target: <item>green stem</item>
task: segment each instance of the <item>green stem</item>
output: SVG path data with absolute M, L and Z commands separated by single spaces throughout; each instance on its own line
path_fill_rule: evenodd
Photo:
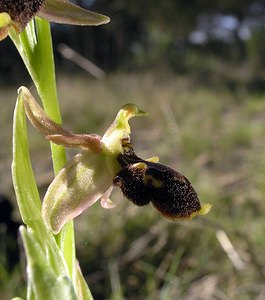
M 35 21 L 37 33 L 37 47 L 35 51 L 37 52 L 35 63 L 35 67 L 37 70 L 37 78 L 33 79 L 39 94 L 43 103 L 44 109 L 47 113 L 56 123 L 61 124 L 62 122 L 59 107 L 56 84 L 55 71 L 53 52 L 51 34 L 50 27 L 50 23 L 37 17 Z M 64 147 L 51 143 L 51 150 L 54 170 L 55 176 L 66 163 L 66 155 Z
M 36 26 L 38 41 L 38 59 L 36 63 L 40 72 L 38 72 L 38 80 L 35 84 L 43 103 L 44 109 L 47 113 L 56 123 L 61 124 L 62 122 L 59 107 L 56 84 L 54 60 L 50 26 L 49 22 L 39 18 L 36 18 Z M 68 266 L 69 272 L 75 278 L 75 246 L 73 220 L 61 230 L 61 231 L 56 237 L 57 242 L 64 254 Z M 51 150 L 55 176 L 62 168 L 66 162 L 66 155 L 64 147 L 51 143 Z

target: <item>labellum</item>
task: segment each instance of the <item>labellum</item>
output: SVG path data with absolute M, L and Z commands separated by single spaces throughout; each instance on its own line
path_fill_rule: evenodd
M 190 219 L 199 214 L 205 214 L 210 210 L 211 206 L 210 204 L 205 204 L 202 208 L 196 192 L 187 178 L 183 175 L 169 167 L 163 165 L 156 162 L 144 160 L 135 155 L 132 145 L 126 140 L 123 141 L 124 149 L 124 153 L 118 156 L 118 160 L 122 168 L 117 174 L 113 181 L 114 185 L 120 187 L 125 197 L 127 198 L 136 205 L 141 206 L 149 204 L 151 202 L 156 209 L 165 217 L 174 220 L 179 220 Z

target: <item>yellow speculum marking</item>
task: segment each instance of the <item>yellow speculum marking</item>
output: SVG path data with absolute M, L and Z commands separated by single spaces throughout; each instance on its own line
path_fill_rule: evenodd
M 151 185 L 155 188 L 161 188 L 163 186 L 164 182 L 155 178 L 154 177 L 150 175 L 146 175 L 144 178 L 144 184 L 147 185 Z
M 147 165 L 143 162 L 141 162 L 133 164 L 133 168 L 142 170 L 146 170 L 147 169 Z

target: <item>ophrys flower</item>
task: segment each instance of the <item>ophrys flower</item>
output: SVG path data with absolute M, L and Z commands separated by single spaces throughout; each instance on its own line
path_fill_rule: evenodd
M 78 215 L 101 198 L 101 205 L 106 208 L 111 208 L 114 204 L 108 199 L 113 185 L 120 187 L 124 195 L 135 204 L 139 206 L 145 205 L 151 202 L 156 209 L 166 217 L 173 220 L 189 219 L 199 214 L 206 214 L 211 208 L 211 204 L 205 204 L 202 208 L 195 191 L 186 177 L 174 170 L 157 162 L 157 157 L 146 160 L 139 158 L 135 153 L 130 140 L 130 127 L 128 122 L 131 117 L 145 115 L 135 104 L 127 104 L 121 108 L 112 124 L 107 130 L 103 137 L 95 134 L 74 134 L 52 121 L 37 103 L 26 88 L 22 86 L 21 90 L 27 115 L 32 124 L 50 141 L 64 146 L 81 148 L 83 152 L 77 155 L 65 165 L 55 178 L 49 187 L 43 201 L 42 213 L 46 223 L 54 233 L 58 233 L 64 224 Z
M 0 40 L 4 39 L 8 33 L 8 29 L 11 27 L 15 28 L 16 32 L 19 33 L 24 29 L 27 24 L 34 16 L 38 16 L 52 22 L 76 25 L 98 25 L 110 22 L 109 18 L 103 15 L 98 14 L 82 8 L 66 0 L 1 0 L 0 5 Z

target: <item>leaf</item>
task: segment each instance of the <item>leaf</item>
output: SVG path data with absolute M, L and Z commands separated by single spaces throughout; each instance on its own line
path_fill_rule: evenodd
M 72 283 L 70 277 L 65 274 L 58 275 L 54 271 L 49 262 L 46 258 L 46 254 L 39 243 L 38 239 L 36 239 L 33 231 L 27 231 L 25 227 L 21 225 L 20 231 L 26 252 L 28 267 L 27 265 L 28 283 L 31 287 L 32 291 L 30 298 L 34 295 L 34 299 L 43 299 L 56 300 L 60 299 L 69 300 L 78 300 Z
M 76 269 L 77 278 L 77 282 L 76 286 L 77 286 L 78 299 L 81 300 L 93 300 L 93 297 L 90 291 L 84 278 L 78 263 L 77 264 Z
M 23 103 L 21 95 L 21 90 L 18 90 L 18 96 L 17 101 L 14 113 L 13 130 L 13 151 L 12 174 L 13 182 L 18 204 L 22 219 L 24 223 L 33 228 L 34 228 L 34 222 L 41 219 L 41 204 L 32 168 L 29 153 L 29 149 L 27 132 L 27 128 Z

